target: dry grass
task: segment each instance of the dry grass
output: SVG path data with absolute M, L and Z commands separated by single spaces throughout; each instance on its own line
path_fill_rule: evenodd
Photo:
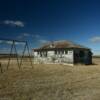
M 34 69 L 32 69 L 27 62 L 24 64 L 22 65 L 24 66 L 20 71 L 16 66 L 16 64 L 13 60 L 13 64 L 12 62 L 11 66 L 8 71 L 4 71 L 6 72 L 0 74 L 0 100 L 100 100 L 100 59 L 94 59 L 95 64 L 86 66 L 84 65 L 69 66 L 63 65 L 42 65 L 44 64 L 38 65 L 34 65 Z M 3 66 L 5 66 L 4 64 Z M 30 68 L 28 68 L 29 66 Z

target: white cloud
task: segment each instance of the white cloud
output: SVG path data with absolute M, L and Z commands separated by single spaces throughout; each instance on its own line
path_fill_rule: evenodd
M 33 40 L 38 40 L 42 38 L 41 36 L 37 34 L 25 33 L 21 33 L 18 37 L 17 35 L 17 39 L 21 39 L 29 37 L 33 38 Z
M 39 40 L 38 41 L 42 44 L 46 44 L 50 42 L 50 41 L 43 39 Z
M 15 42 L 15 45 L 25 45 L 25 43 L 23 42 Z
M 4 43 L 2 42 L 4 41 L 0 40 L 0 44 Z
M 25 40 L 30 39 L 31 41 L 31 38 L 34 45 L 34 43 L 40 45 L 51 43 L 50 42 L 50 41 L 45 39 L 41 36 L 38 34 L 33 34 L 27 33 L 23 33 L 18 36 L 17 37 L 18 40 Z
M 21 21 L 17 21 L 9 20 L 5 20 L 3 23 L 3 24 L 8 25 L 21 27 L 24 27 L 24 23 Z
M 23 39 L 23 36 L 21 35 L 17 36 L 16 39 L 17 39 L 20 40 L 18 39 Z
M 27 37 L 31 35 L 28 33 L 23 33 L 23 36 Z
M 13 42 L 12 41 L 0 40 L 0 44 L 10 44 L 10 46 Z
M 94 43 L 99 43 L 100 41 L 100 36 L 96 36 L 94 37 L 93 37 L 89 40 Z
M 17 35 L 17 39 L 23 40 L 28 37 L 32 35 L 29 33 L 24 33 L 20 34 L 18 37 Z
M 33 34 L 35 35 L 32 35 L 33 41 L 39 43 L 41 45 L 42 44 L 46 44 L 50 42 L 51 41 L 49 41 L 45 39 L 41 36 L 37 34 Z
M 5 41 L 5 43 L 10 44 L 14 43 L 11 41 Z
M 37 39 L 41 38 L 41 36 L 37 34 L 31 36 L 36 39 Z

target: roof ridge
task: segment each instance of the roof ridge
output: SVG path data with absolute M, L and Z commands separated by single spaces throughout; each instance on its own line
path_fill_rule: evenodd
M 50 49 L 53 48 L 51 49 L 56 48 L 77 48 L 90 49 L 86 47 L 77 43 L 70 41 L 65 40 L 61 40 L 59 41 L 52 41 L 48 43 L 45 44 L 38 49 Z

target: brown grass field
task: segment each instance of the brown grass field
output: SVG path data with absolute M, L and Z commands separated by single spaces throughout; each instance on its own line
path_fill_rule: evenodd
M 13 60 L 10 65 L 9 70 L 5 70 L 5 64 L 7 61 L 3 59 L 4 60 L 1 60 L 4 72 L 2 73 L 0 73 L 0 100 L 100 100 L 100 58 L 97 58 L 93 59 L 94 64 L 92 65 L 81 65 L 81 64 L 73 66 L 61 65 L 54 64 L 48 65 L 40 64 L 34 65 L 34 66 L 33 70 L 29 64 L 29 62 L 25 61 L 22 68 L 20 70 L 18 69 L 15 61 Z

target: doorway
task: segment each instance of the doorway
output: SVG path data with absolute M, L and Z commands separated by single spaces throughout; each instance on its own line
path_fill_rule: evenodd
M 80 63 L 84 63 L 85 52 L 81 50 L 79 52 L 79 59 L 80 57 L 79 61 Z

